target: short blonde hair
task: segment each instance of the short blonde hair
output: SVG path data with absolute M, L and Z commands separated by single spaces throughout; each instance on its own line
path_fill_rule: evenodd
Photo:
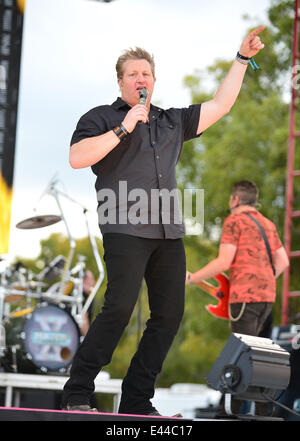
M 151 55 L 145 50 L 139 47 L 134 48 L 133 50 L 132 48 L 125 50 L 119 57 L 116 64 L 117 79 L 122 79 L 124 71 L 123 70 L 124 63 L 129 60 L 135 60 L 144 59 L 149 62 L 153 76 L 154 78 L 155 74 L 155 66 L 154 59 L 153 55 Z

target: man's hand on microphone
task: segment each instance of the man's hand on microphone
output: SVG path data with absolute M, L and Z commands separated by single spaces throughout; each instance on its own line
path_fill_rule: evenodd
M 134 129 L 138 121 L 141 121 L 145 123 L 148 121 L 148 110 L 146 106 L 139 104 L 137 104 L 131 108 L 128 112 L 122 123 L 129 133 L 131 133 Z

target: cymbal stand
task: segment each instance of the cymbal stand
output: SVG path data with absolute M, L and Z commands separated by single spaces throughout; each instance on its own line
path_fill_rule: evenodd
M 67 222 L 62 209 L 59 198 L 59 195 L 65 195 L 55 187 L 57 182 L 55 179 L 52 179 L 49 185 L 49 189 L 47 189 L 47 193 L 53 196 L 58 206 L 63 223 L 64 222 L 66 229 L 70 245 L 70 251 L 65 264 L 60 284 L 59 295 L 63 294 L 65 283 L 68 279 L 70 275 L 70 271 L 72 260 L 74 256 L 76 244 L 72 236 Z
M 80 327 L 81 323 L 80 318 L 81 316 L 82 306 L 84 298 L 83 295 L 83 282 L 85 270 L 85 261 L 86 257 L 81 255 L 77 255 L 79 262 L 72 269 L 70 273 L 73 274 L 78 274 L 78 277 L 74 277 L 74 285 L 73 294 L 76 300 L 72 305 L 71 312 L 72 316 L 74 317 Z
M 99 273 L 98 278 L 82 310 L 75 315 L 75 318 L 79 325 L 83 322 L 84 316 L 91 304 L 98 290 L 101 285 L 104 278 L 104 268 L 102 262 L 95 239 L 91 232 L 87 215 L 88 209 L 65 193 L 55 187 L 57 181 L 53 178 L 49 185 L 49 191 L 47 188 L 47 192 L 54 197 L 60 210 L 61 217 L 65 224 L 70 242 L 71 246 L 71 250 L 66 262 L 65 268 L 60 287 L 60 293 L 63 291 L 64 283 L 70 275 L 70 270 L 71 262 L 73 258 L 76 244 L 72 237 L 62 210 L 58 196 L 62 196 L 74 203 L 80 206 L 83 210 L 83 214 L 85 218 L 86 227 L 88 236 L 90 241 L 93 253 L 97 266 Z
M 86 301 L 81 313 L 80 321 L 82 322 L 85 314 L 90 306 L 98 290 L 101 285 L 104 278 L 104 268 L 102 262 L 94 236 L 91 233 L 87 216 L 87 209 L 83 207 L 83 213 L 85 217 L 86 226 L 92 249 L 96 263 L 98 268 L 99 274 L 98 278 L 91 292 Z

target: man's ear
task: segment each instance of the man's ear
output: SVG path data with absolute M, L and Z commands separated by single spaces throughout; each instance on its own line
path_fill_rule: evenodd
M 235 195 L 234 198 L 235 207 L 238 207 L 240 203 L 240 200 L 238 195 Z
M 120 88 L 123 86 L 123 82 L 121 78 L 118 79 L 118 84 Z

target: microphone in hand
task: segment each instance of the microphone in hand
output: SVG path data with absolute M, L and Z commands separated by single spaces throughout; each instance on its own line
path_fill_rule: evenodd
M 145 88 L 142 88 L 139 92 L 139 104 L 144 105 L 146 105 L 148 96 L 149 95 L 149 91 Z

